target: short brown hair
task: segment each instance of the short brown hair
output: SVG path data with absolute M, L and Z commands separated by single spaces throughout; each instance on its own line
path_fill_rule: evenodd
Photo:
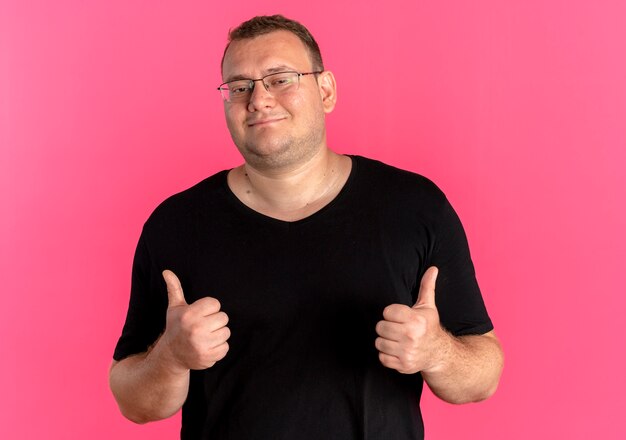
M 291 32 L 301 40 L 307 49 L 312 63 L 313 69 L 317 71 L 323 71 L 324 69 L 321 53 L 318 45 L 314 38 L 307 28 L 297 21 L 289 19 L 281 15 L 274 15 L 270 16 L 256 16 L 249 20 L 242 23 L 235 28 L 229 31 L 228 39 L 228 43 L 224 50 L 221 64 L 223 68 L 224 58 L 230 44 L 234 41 L 249 39 L 275 31 L 284 30 Z

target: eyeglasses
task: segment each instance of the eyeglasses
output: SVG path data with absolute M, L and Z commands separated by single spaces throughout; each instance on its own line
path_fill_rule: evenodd
M 271 95 L 275 97 L 288 92 L 298 91 L 301 76 L 323 73 L 320 71 L 302 73 L 290 71 L 276 73 L 270 74 L 258 79 L 245 79 L 235 80 L 223 83 L 218 88 L 224 101 L 231 103 L 236 102 L 248 102 L 251 96 L 257 81 L 261 81 L 265 88 Z

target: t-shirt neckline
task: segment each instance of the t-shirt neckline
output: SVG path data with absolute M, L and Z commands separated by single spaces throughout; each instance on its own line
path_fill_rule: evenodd
M 251 217 L 254 217 L 263 222 L 272 223 L 279 225 L 293 226 L 310 222 L 316 220 L 317 218 L 324 217 L 326 213 L 330 211 L 343 199 L 349 194 L 354 180 L 357 173 L 358 163 L 358 157 L 353 155 L 345 155 L 352 160 L 350 172 L 346 181 L 341 189 L 335 197 L 328 203 L 318 210 L 307 216 L 301 219 L 290 221 L 283 220 L 272 217 L 257 211 L 244 204 L 234 193 L 228 185 L 227 176 L 231 169 L 225 170 L 223 173 L 222 186 L 229 202 L 239 211 Z

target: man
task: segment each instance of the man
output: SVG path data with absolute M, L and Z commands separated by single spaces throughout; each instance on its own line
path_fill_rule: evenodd
M 232 31 L 223 57 L 221 90 L 228 128 L 245 164 L 215 175 L 162 203 L 146 222 L 136 251 L 128 316 L 110 371 L 110 385 L 124 416 L 139 423 L 166 418 L 183 408 L 181 437 L 221 439 L 423 439 L 423 426 L 418 404 L 424 380 L 442 400 L 459 403 L 485 399 L 495 391 L 502 366 L 502 353 L 479 292 L 461 224 L 440 190 L 423 177 L 361 157 L 337 155 L 326 146 L 325 117 L 337 103 L 334 74 L 324 68 L 317 43 L 303 25 L 280 16 L 255 17 Z

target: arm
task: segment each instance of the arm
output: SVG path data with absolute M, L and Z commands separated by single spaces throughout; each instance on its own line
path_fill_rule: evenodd
M 503 366 L 503 354 L 498 340 L 492 331 L 483 335 L 473 335 L 454 337 L 441 327 L 435 301 L 435 283 L 438 269 L 432 267 L 425 273 L 421 283 L 417 302 L 413 307 L 397 304 L 390 305 L 383 312 L 384 320 L 377 323 L 376 330 L 379 336 L 375 343 L 382 364 L 405 374 L 420 372 L 432 391 L 440 398 L 451 403 L 463 403 L 487 399 L 495 392 Z
M 493 331 L 482 335 L 470 335 L 457 337 L 447 334 L 444 348 L 441 352 L 437 367 L 422 372 L 423 377 L 435 395 L 448 402 L 458 404 L 478 401 L 487 399 L 496 391 L 503 366 L 503 354 L 498 340 Z
M 227 341 L 231 333 L 227 326 L 228 316 L 220 310 L 220 304 L 216 299 L 208 297 L 202 298 L 190 305 L 186 303 L 181 285 L 175 274 L 170 271 L 164 271 L 163 275 L 167 284 L 168 298 L 168 305 L 165 331 L 147 352 L 131 356 L 111 365 L 109 377 L 110 387 L 123 415 L 136 423 L 144 423 L 169 417 L 179 410 L 186 399 L 189 387 L 190 370 L 210 368 L 225 356 L 229 348 Z
M 109 378 L 110 387 L 123 415 L 130 420 L 136 423 L 144 423 L 169 417 L 176 413 L 182 406 L 187 396 L 189 384 L 189 370 L 177 366 L 166 353 L 160 338 L 147 352 L 131 356 L 120 361 L 114 361 L 110 369 Z

